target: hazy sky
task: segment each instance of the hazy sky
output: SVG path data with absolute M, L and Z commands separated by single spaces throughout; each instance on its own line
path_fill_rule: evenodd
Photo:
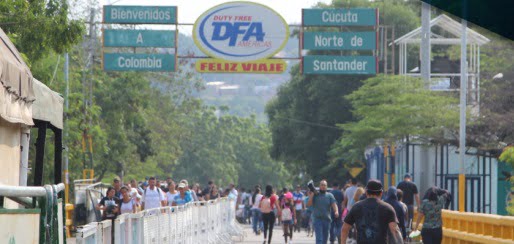
M 196 20 L 202 13 L 210 8 L 222 3 L 229 2 L 233 2 L 228 0 L 100 0 L 100 4 L 106 4 L 113 3 L 113 5 L 166 5 L 177 6 L 178 10 L 178 19 L 179 23 L 194 23 Z M 301 8 L 309 8 L 319 2 L 330 3 L 332 0 L 252 0 L 250 1 L 260 3 L 270 7 L 282 15 L 287 22 L 291 24 L 301 22 Z

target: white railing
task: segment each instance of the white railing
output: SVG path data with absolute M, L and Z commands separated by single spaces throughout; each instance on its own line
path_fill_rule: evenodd
M 158 208 L 147 210 L 133 214 L 121 214 L 114 222 L 113 227 L 110 220 L 91 223 L 78 230 L 76 238 L 78 244 L 97 244 L 99 243 L 108 244 L 112 243 L 111 228 L 114 228 L 114 243 L 119 244 L 127 244 L 152 243 L 159 244 L 163 243 L 180 244 L 213 243 L 228 243 L 232 242 L 232 237 L 237 236 L 243 239 L 243 229 L 235 222 L 235 201 L 224 198 L 218 200 L 189 203 L 183 206 Z

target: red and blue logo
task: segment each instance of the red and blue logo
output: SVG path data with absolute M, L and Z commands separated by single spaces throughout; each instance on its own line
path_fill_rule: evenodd
M 283 18 L 273 10 L 266 6 L 251 2 L 230 2 L 213 7 L 200 16 L 195 23 L 193 30 L 193 37 L 197 46 L 209 56 L 221 59 L 239 62 L 258 60 L 271 57 L 280 51 L 286 45 L 289 35 L 289 29 L 287 24 Z

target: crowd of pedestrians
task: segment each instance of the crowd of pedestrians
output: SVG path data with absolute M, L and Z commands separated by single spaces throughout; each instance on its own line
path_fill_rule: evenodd
M 377 180 L 369 180 L 365 186 L 358 183 L 356 179 L 351 179 L 343 185 L 334 182 L 329 190 L 327 180 L 320 181 L 317 188 L 297 185 L 292 192 L 287 188 L 278 191 L 269 184 L 262 188 L 260 184 L 250 188 L 237 188 L 233 183 L 224 189 L 217 186 L 210 180 L 203 190 L 198 182 L 190 186 L 186 179 L 176 182 L 169 178 L 162 182 L 151 176 L 141 183 L 133 179 L 124 185 L 117 177 L 97 206 L 97 210 L 102 210 L 102 219 L 115 219 L 119 214 L 130 213 L 167 206 L 180 206 L 189 202 L 215 200 L 222 197 L 236 200 L 236 217 L 241 224 L 251 224 L 254 235 L 263 235 L 263 244 L 272 242 L 274 227 L 281 228 L 284 243 L 293 243 L 293 234 L 306 231 L 307 236 L 315 236 L 315 244 L 344 243 L 349 239 L 353 239 L 358 243 L 402 243 L 408 240 L 411 232 L 417 230 L 422 219 L 425 218 L 421 232 L 423 243 L 442 243 L 442 229 L 441 210 L 449 205 L 452 197 L 448 191 L 435 187 L 429 188 L 421 200 L 416 185 L 408 173 L 396 187 L 390 186 L 385 193 L 381 182 Z M 414 212 L 417 206 L 417 219 L 413 223 Z
M 261 188 L 258 184 L 250 193 L 246 192 L 237 198 L 240 208 L 240 223 L 251 223 L 253 231 L 257 236 L 263 234 L 263 244 L 271 243 L 273 235 L 273 226 L 281 226 L 285 243 L 293 243 L 293 233 L 299 233 L 304 229 L 309 237 L 315 235 L 315 244 L 338 243 L 346 243 L 350 238 L 359 243 L 403 243 L 410 240 L 409 235 L 418 229 L 420 221 L 425 218 L 421 232 L 423 243 L 438 244 L 442 242 L 442 231 L 441 210 L 448 207 L 452 197 L 448 191 L 435 187 L 429 188 L 421 200 L 416 186 L 410 174 L 406 174 L 403 180 L 396 186 L 389 186 L 386 192 L 381 182 L 377 180 L 369 180 L 366 185 L 361 185 L 354 179 L 349 180 L 345 185 L 332 184 L 332 189 L 328 190 L 328 184 L 326 180 L 320 181 L 317 189 L 312 190 L 307 187 L 303 188 L 298 185 L 292 193 L 286 187 L 279 191 L 268 185 L 263 194 Z M 417 220 L 413 221 L 414 211 L 418 211 Z

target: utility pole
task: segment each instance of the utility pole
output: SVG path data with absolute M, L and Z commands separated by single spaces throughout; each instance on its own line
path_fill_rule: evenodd
M 466 128 L 467 88 L 467 82 L 468 80 L 467 71 L 467 22 L 464 18 L 461 21 L 461 34 L 462 32 L 461 40 L 461 60 L 460 64 L 461 68 L 460 83 L 460 116 L 459 139 L 459 198 L 459 211 L 464 213 L 465 209 L 465 169 L 464 165 L 466 140 Z
M 84 168 L 83 175 L 84 179 L 94 179 L 93 162 L 92 137 L 89 131 L 92 126 L 92 116 L 89 112 L 90 107 L 91 108 L 93 100 L 93 75 L 94 55 L 96 39 L 95 10 L 92 6 L 90 13 L 89 30 L 89 40 L 87 44 L 87 54 L 86 67 L 83 73 L 82 81 L 83 91 L 84 117 L 84 121 L 83 119 L 84 126 L 82 142 Z
M 64 144 L 64 169 L 63 169 L 65 188 L 65 204 L 69 202 L 69 173 L 68 169 L 69 163 L 69 158 L 68 132 L 69 128 L 68 124 L 69 102 L 69 57 L 68 53 L 65 53 L 64 73 L 65 85 L 66 83 L 64 101 L 65 105 L 64 118 L 64 140 L 63 138 Z
M 425 80 L 427 87 L 430 80 L 430 71 L 431 73 L 430 56 L 431 49 L 430 40 L 431 35 L 430 20 L 430 7 L 431 7 L 428 3 L 422 2 L 422 15 L 421 19 L 422 23 L 421 30 L 421 43 L 420 47 L 421 61 L 420 69 L 421 77 Z

